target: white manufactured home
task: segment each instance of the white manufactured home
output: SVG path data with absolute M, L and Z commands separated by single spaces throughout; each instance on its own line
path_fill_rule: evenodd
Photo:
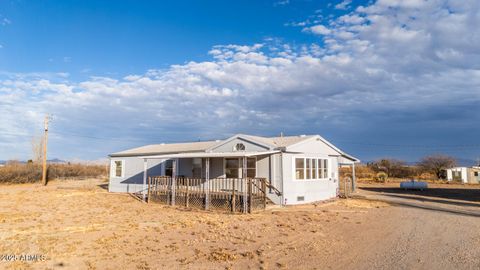
M 339 167 L 346 164 L 353 165 L 360 160 L 345 153 L 318 135 L 310 135 L 271 137 L 264 137 L 239 134 L 223 140 L 181 143 L 149 145 L 116 153 L 110 155 L 111 165 L 109 188 L 109 192 L 118 192 L 139 193 L 147 197 L 150 177 L 161 176 L 186 179 L 203 179 L 203 185 L 216 185 L 214 181 L 221 179 L 236 179 L 259 178 L 266 179 L 266 197 L 275 204 L 301 204 L 329 199 L 337 196 L 339 188 Z

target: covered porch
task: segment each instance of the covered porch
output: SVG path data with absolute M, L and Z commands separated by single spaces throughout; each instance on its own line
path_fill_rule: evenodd
M 145 201 L 199 209 L 249 213 L 258 210 L 265 209 L 268 200 L 267 195 L 267 187 L 270 192 L 273 188 L 276 195 L 281 197 L 281 192 L 271 186 L 268 176 L 270 172 L 261 171 L 265 168 L 257 166 L 257 158 L 262 159 L 279 151 L 259 152 L 243 152 L 211 153 L 188 153 L 140 157 L 144 160 L 143 189 L 142 196 Z M 162 159 L 164 166 L 163 175 L 147 175 L 148 159 Z

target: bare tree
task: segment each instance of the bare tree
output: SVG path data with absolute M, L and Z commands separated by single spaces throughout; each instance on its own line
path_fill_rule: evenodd
M 39 136 L 34 136 L 36 137 L 33 137 L 31 142 L 32 150 L 32 158 L 33 162 L 39 164 L 42 162 L 43 156 L 43 146 L 44 142 L 43 137 Z
M 424 171 L 429 172 L 435 174 L 438 179 L 444 179 L 446 175 L 445 176 L 446 169 L 456 166 L 457 162 L 455 158 L 449 156 L 438 154 L 434 155 L 432 155 L 424 157 L 418 164 Z
M 411 174 L 413 174 L 411 169 L 407 166 L 405 161 L 389 158 L 385 158 L 373 162 L 368 164 L 369 167 L 377 173 L 382 172 L 386 173 L 389 177 L 393 177 L 402 178 L 411 176 Z

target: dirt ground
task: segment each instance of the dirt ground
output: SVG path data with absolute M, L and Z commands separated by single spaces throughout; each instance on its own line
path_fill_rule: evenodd
M 0 186 L 0 269 L 480 269 L 480 187 L 449 186 L 443 185 L 423 193 L 399 190 L 393 185 L 363 184 L 355 199 L 342 199 L 324 203 L 282 208 L 273 208 L 264 212 L 248 215 L 238 215 L 185 210 L 154 204 L 145 204 L 128 195 L 108 193 L 100 180 L 51 182 L 47 187 L 36 184 Z M 29 255 L 29 259 L 20 256 Z

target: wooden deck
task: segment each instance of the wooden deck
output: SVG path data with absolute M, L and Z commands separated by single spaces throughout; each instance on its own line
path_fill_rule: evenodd
M 188 178 L 184 177 L 174 178 L 167 176 L 155 176 L 149 177 L 148 186 L 148 201 L 172 205 L 183 206 L 189 208 L 193 208 L 209 210 L 220 210 L 224 211 L 250 213 L 257 210 L 261 210 L 265 209 L 267 200 L 266 191 L 267 184 L 265 178 L 216 178 L 207 180 L 203 178 Z

